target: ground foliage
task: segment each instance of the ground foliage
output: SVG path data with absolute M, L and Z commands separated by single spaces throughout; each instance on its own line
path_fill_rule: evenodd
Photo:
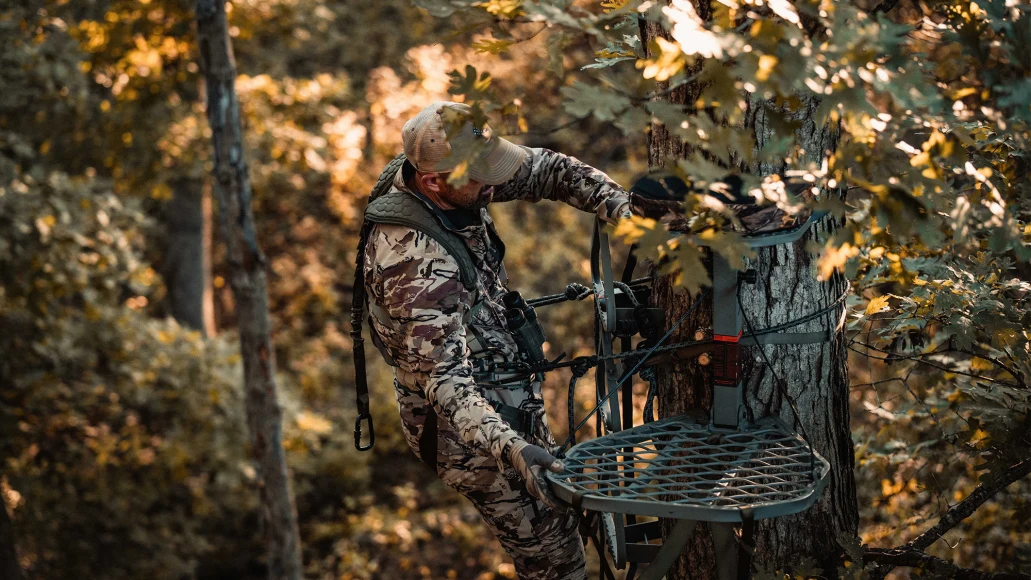
M 1031 194 L 1028 190 L 1028 124 L 1031 119 L 1031 15 L 1024 4 L 1000 1 L 892 2 L 690 2 L 463 0 L 372 1 L 243 0 L 229 5 L 259 237 L 269 260 L 271 301 L 286 416 L 284 439 L 295 481 L 307 575 L 322 578 L 514 576 L 474 513 L 413 462 L 401 435 L 386 368 L 376 363 L 371 371 L 379 439 L 373 455 L 354 452 L 350 343 L 345 331 L 358 218 L 379 169 L 397 153 L 402 122 L 432 98 L 466 99 L 504 135 L 575 154 L 625 183 L 646 165 L 646 130 L 660 122 L 701 153 L 665 165 L 705 188 L 733 169 L 760 200 L 796 212 L 803 204 L 765 174 L 788 171 L 844 198 L 824 194 L 815 202 L 845 219 L 840 235 L 818 251 L 823 274 L 843 268 L 854 282 L 849 315 L 863 543 L 895 547 L 918 536 L 961 499 L 1023 457 L 1029 448 Z M 0 491 L 14 522 L 22 564 L 30 578 L 259 577 L 262 572 L 252 469 L 247 460 L 237 349 L 230 331 L 208 340 L 165 319 L 161 212 L 177 179 L 203 180 L 210 167 L 192 28 L 192 2 L 0 0 L 0 372 Z M 552 205 L 514 204 L 494 211 L 508 246 L 510 276 L 526 295 L 559 292 L 566 281 L 586 279 L 588 216 Z M 1026 572 L 1031 535 L 1026 478 L 989 502 L 926 551 L 966 567 Z M 640 218 L 619 233 L 679 262 L 687 287 L 707 283 L 689 235 L 670 245 L 660 225 Z M 584 354 L 590 341 L 589 306 L 572 302 L 547 311 L 550 354 Z M 708 195 L 690 197 L 691 230 L 728 255 L 740 254 L 728 210 Z M 827 155 L 799 150 L 802 112 L 841 131 L 840 145 Z M 557 431 L 564 432 L 565 375 L 554 374 L 545 388 Z M 695 107 L 670 107 L 663 94 L 693 79 L 706 83 Z M 233 328 L 233 309 L 215 253 L 217 327 Z M 843 542 L 852 575 L 870 573 L 857 543 Z M 647 48 L 638 41 L 642 18 L 669 32 Z

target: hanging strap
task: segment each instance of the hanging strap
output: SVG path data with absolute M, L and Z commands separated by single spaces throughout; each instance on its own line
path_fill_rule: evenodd
M 351 328 L 353 363 L 355 372 L 356 405 L 358 413 L 354 429 L 354 440 L 356 449 L 360 451 L 372 450 L 375 440 L 374 427 L 370 410 L 370 400 L 367 379 L 366 360 L 362 330 L 362 320 L 367 299 L 364 281 L 364 258 L 365 248 L 372 224 L 365 221 L 360 231 L 357 250 L 355 275 L 352 291 Z M 395 157 L 382 172 L 370 195 L 370 199 L 376 199 L 389 189 L 394 177 L 406 160 L 403 153 Z M 362 422 L 367 420 L 369 441 L 367 445 L 362 444 Z
M 755 522 L 753 513 L 750 509 L 746 509 L 741 512 L 742 520 L 742 530 L 740 542 L 738 567 L 737 568 L 738 580 L 748 580 L 751 575 L 751 562 L 755 547 Z
M 574 493 L 571 504 L 578 518 L 578 529 L 582 542 L 586 546 L 588 539 L 593 542 L 600 559 L 599 574 L 599 580 L 615 580 L 615 576 L 608 562 L 606 554 L 604 538 L 601 532 L 600 513 L 584 510 L 582 506 L 585 490 L 580 490 Z
M 364 224 L 360 232 L 352 296 L 351 325 L 352 350 L 355 373 L 356 403 L 358 414 L 355 422 L 354 433 L 355 448 L 360 451 L 367 451 L 372 449 L 375 440 L 374 427 L 370 411 L 370 400 L 367 380 L 366 361 L 364 342 L 362 335 L 362 321 L 366 298 L 364 279 L 364 250 L 372 224 Z M 367 421 L 369 440 L 368 445 L 362 445 L 362 421 Z

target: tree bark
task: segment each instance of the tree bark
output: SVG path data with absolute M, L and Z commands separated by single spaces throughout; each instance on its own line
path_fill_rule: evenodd
M 169 309 L 171 314 L 182 326 L 208 333 L 205 322 L 205 298 L 211 295 L 206 293 L 205 227 L 203 205 L 203 185 L 199 179 L 177 179 L 172 185 L 173 196 L 165 208 L 165 222 L 168 229 L 168 244 L 162 269 L 168 290 Z
M 750 419 L 777 415 L 789 426 L 797 423 L 789 405 L 775 385 L 773 375 L 758 349 L 763 347 L 776 375 L 783 380 L 801 415 L 799 419 L 815 449 L 831 463 L 830 483 L 818 503 L 805 512 L 791 516 L 757 522 L 754 564 L 758 569 L 781 570 L 809 559 L 824 570 L 825 577 L 833 576 L 842 554 L 838 539 L 857 537 L 858 509 L 855 492 L 853 444 L 849 428 L 847 354 L 843 328 L 833 333 L 831 342 L 821 344 L 742 347 L 742 377 Z M 808 242 L 825 240 L 838 224 L 828 218 L 815 225 L 809 233 L 793 244 L 760 249 L 747 266 L 758 271 L 758 284 L 742 287 L 742 301 L 748 322 L 757 330 L 792 320 L 830 304 L 846 289 L 846 282 L 840 275 L 825 283 L 816 281 L 813 261 L 806 249 Z M 693 359 L 659 370 L 659 411 L 662 418 L 691 412 L 707 417 L 711 402 L 712 370 Z M 716 554 L 708 526 L 699 526 L 691 543 L 667 577 L 672 580 L 716 578 Z M 819 159 L 836 144 L 836 133 L 813 125 L 811 113 L 816 107 L 808 107 L 801 116 L 803 125 L 798 134 L 810 158 Z M 691 304 L 691 298 L 675 287 L 671 276 L 656 279 L 653 303 L 667 312 L 667 320 L 676 321 Z M 689 149 L 660 125 L 654 125 L 651 134 L 649 156 L 652 167 L 666 159 L 688 156 Z M 711 298 L 706 300 L 670 341 L 689 340 L 694 329 L 712 328 Z M 687 105 L 694 103 L 702 87 L 693 82 L 669 94 L 669 101 Z M 788 330 L 792 332 L 818 331 L 841 320 L 841 308 L 832 314 Z M 755 130 L 760 145 L 768 136 L 761 114 L 753 114 L 744 130 Z M 708 0 L 693 0 L 699 15 L 710 14 Z M 662 32 L 650 24 L 646 32 L 649 38 Z M 750 170 L 766 173 L 775 168 L 757 167 Z
M 235 298 L 243 364 L 246 409 L 252 455 L 257 462 L 267 550 L 268 578 L 300 580 L 302 574 L 298 525 L 281 438 L 281 411 L 277 398 L 274 349 L 271 342 L 265 261 L 257 245 L 251 203 L 251 187 L 244 154 L 235 84 L 236 72 L 228 32 L 224 0 L 198 0 L 196 17 L 199 48 L 206 84 L 207 117 L 211 127 L 214 147 L 214 186 L 219 206 L 220 223 L 229 265 L 229 282 Z

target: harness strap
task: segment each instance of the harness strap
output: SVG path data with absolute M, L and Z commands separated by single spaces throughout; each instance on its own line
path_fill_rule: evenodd
M 605 543 L 601 532 L 600 513 L 582 509 L 582 502 L 587 490 L 578 490 L 573 495 L 571 504 L 578 518 L 578 530 L 585 547 L 589 539 L 593 543 L 598 554 L 600 563 L 599 580 L 615 580 L 615 576 L 608 562 L 605 552 Z
M 748 580 L 751 575 L 751 562 L 755 547 L 754 532 L 755 534 L 755 522 L 753 513 L 749 508 L 742 511 L 742 530 L 737 573 L 738 575 L 738 580 Z
M 436 475 L 437 469 L 438 431 L 438 416 L 432 406 L 429 406 L 424 425 L 422 434 L 419 440 L 419 452 L 420 458 Z
M 362 334 L 362 321 L 366 298 L 364 282 L 364 249 L 371 226 L 367 224 L 362 227 L 359 236 L 359 241 L 352 297 L 351 326 L 352 350 L 355 373 L 356 404 L 358 412 L 354 429 L 354 440 L 356 449 L 360 451 L 367 451 L 373 447 L 375 439 L 374 428 L 370 410 L 370 402 L 367 378 L 365 349 Z M 362 420 L 368 420 L 369 441 L 368 445 L 362 445 Z
M 353 362 L 355 370 L 356 405 L 358 413 L 355 423 L 354 434 L 355 448 L 360 451 L 367 451 L 373 448 L 375 440 L 374 426 L 370 411 L 370 401 L 367 379 L 366 360 L 362 330 L 362 320 L 367 299 L 364 282 L 364 253 L 372 224 L 365 222 L 362 227 L 359 234 L 354 281 L 352 290 L 351 330 Z M 381 174 L 370 195 L 370 199 L 375 199 L 389 189 L 394 176 L 406 160 L 403 153 L 393 159 Z M 368 422 L 369 441 L 367 445 L 361 445 L 363 420 Z

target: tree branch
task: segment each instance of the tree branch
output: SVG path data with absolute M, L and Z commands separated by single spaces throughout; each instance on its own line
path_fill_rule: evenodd
M 958 567 L 951 562 L 929 555 L 917 550 L 885 549 L 868 548 L 864 554 L 864 561 L 868 563 L 873 562 L 887 567 L 886 571 L 896 567 L 911 567 L 925 570 L 942 577 L 958 580 L 1026 580 L 1031 579 L 1030 575 L 1017 573 L 993 573 Z
M 898 6 L 900 0 L 884 0 L 870 12 L 871 14 L 886 13 L 893 9 L 897 4 Z
M 570 127 L 588 119 L 593 115 L 589 114 L 576 118 L 546 130 L 509 133 L 501 136 L 506 137 L 519 135 L 540 136 L 546 136 Z
M 1028 475 L 1031 471 L 1031 459 L 1025 459 L 1010 467 L 990 483 L 982 483 L 966 498 L 948 510 L 938 523 L 913 540 L 901 547 L 904 550 L 917 550 L 922 551 L 932 544 L 949 530 L 968 517 L 980 506 L 1010 484 Z

